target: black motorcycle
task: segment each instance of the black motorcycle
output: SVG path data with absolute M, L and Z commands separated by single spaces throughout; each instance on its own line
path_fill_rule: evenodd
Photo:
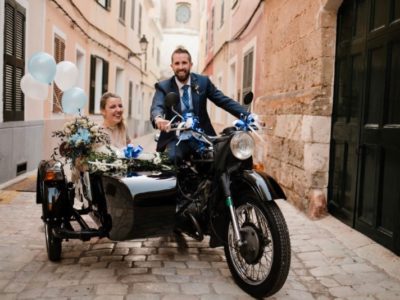
M 266 297 L 278 292 L 285 282 L 289 271 L 291 256 L 289 233 L 284 217 L 274 200 L 286 198 L 279 184 L 267 174 L 253 169 L 252 155 L 255 145 L 251 133 L 259 129 L 251 114 L 236 121 L 235 126 L 226 128 L 219 136 L 207 136 L 199 127 L 195 116 L 180 116 L 173 108 L 179 99 L 176 94 L 171 93 L 166 96 L 166 104 L 177 114 L 175 119 L 180 121 L 175 129 L 179 138 L 185 136 L 186 141 L 192 144 L 193 152 L 173 170 L 138 170 L 133 167 L 123 172 L 97 172 L 80 174 L 78 194 L 76 184 L 67 181 L 61 162 L 56 160 L 41 161 L 38 168 L 37 185 L 37 202 L 42 205 L 48 256 L 51 261 L 57 261 L 61 258 L 62 239 L 79 239 L 86 241 L 93 237 L 107 237 L 112 240 L 118 241 L 159 236 L 180 232 L 184 233 L 199 241 L 206 235 L 210 236 L 210 248 L 223 246 L 231 273 L 236 283 L 246 292 L 255 297 Z M 88 213 L 97 224 L 97 228 L 91 228 L 81 216 Z M 83 200 L 88 204 L 80 208 L 75 208 L 77 199 Z M 246 103 L 251 102 L 252 94 L 245 98 Z M 79 224 L 79 229 L 71 224 Z

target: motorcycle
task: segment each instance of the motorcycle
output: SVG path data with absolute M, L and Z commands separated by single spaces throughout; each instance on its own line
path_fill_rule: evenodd
M 177 94 L 171 93 L 166 96 L 166 105 L 176 114 L 171 122 L 181 143 L 183 135 L 194 146 L 191 154 L 173 170 L 146 170 L 126 172 L 82 173 L 77 185 L 67 180 L 61 161 L 53 160 L 41 161 L 38 168 L 37 183 L 37 203 L 42 205 L 45 234 L 48 257 L 51 261 L 58 261 L 61 257 L 63 239 L 78 239 L 86 241 L 94 237 L 107 237 L 112 240 L 118 241 L 159 236 L 182 232 L 201 242 L 208 234 L 210 247 L 223 247 L 229 268 L 235 282 L 247 293 L 257 298 L 270 296 L 279 291 L 287 279 L 291 258 L 291 251 L 289 233 L 284 217 L 274 199 L 287 199 L 279 184 L 268 174 L 253 169 L 252 157 L 255 146 L 253 136 L 260 127 L 251 114 L 236 121 L 234 126 L 225 128 L 219 136 L 208 136 L 199 128 L 197 118 L 192 115 L 181 116 L 174 108 L 179 100 Z M 97 223 L 97 228 L 91 228 L 84 219 L 83 215 L 88 215 Z M 75 208 L 77 199 L 86 201 L 87 205 L 81 208 Z M 252 92 L 243 99 L 247 105 L 252 101 Z M 79 230 L 71 224 L 79 224 Z M 173 123 L 177 119 L 181 122 Z

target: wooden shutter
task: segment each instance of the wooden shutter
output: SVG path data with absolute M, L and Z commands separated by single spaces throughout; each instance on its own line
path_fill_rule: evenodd
M 63 39 L 56 35 L 55 34 L 54 41 L 54 57 L 57 64 L 65 59 L 65 43 Z M 53 87 L 53 112 L 57 113 L 62 112 L 61 103 L 62 92 L 54 82 Z
M 92 115 L 96 112 L 96 98 L 95 100 L 96 94 L 96 75 L 97 59 L 101 59 L 103 68 L 102 71 L 101 86 L 101 90 L 102 94 L 103 94 L 108 91 L 108 81 L 109 63 L 103 59 L 95 55 L 91 55 L 90 70 L 90 82 L 89 103 L 89 111 Z
M 133 94 L 133 85 L 132 81 L 129 81 L 129 85 L 128 102 L 128 116 L 131 117 L 132 115 L 132 110 Z
M 90 64 L 90 82 L 89 101 L 89 113 L 94 114 L 95 100 L 95 94 L 96 70 L 96 57 L 95 55 L 91 55 Z
M 25 58 L 25 9 L 14 1 L 10 0 L 5 0 L 4 21 L 4 57 L 3 92 L 3 121 L 19 121 L 24 120 L 24 96 L 20 87 L 20 81 L 24 74 Z
M 103 60 L 103 64 L 102 83 L 102 93 L 104 93 L 108 91 L 108 79 L 109 67 L 109 63 L 107 61 Z

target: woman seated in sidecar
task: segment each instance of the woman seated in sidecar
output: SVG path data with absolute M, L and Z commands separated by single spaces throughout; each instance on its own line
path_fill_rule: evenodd
M 103 117 L 103 122 L 102 126 L 105 132 L 109 135 L 110 139 L 110 145 L 120 150 L 127 146 L 131 141 L 129 136 L 127 130 L 123 117 L 123 105 L 120 96 L 110 92 L 104 93 L 101 99 L 100 104 L 101 113 Z

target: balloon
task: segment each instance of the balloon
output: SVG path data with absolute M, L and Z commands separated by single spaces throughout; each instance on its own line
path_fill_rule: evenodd
M 43 52 L 38 52 L 32 56 L 29 60 L 28 65 L 28 71 L 34 78 L 40 82 L 50 84 L 54 78 L 56 73 L 56 63 L 53 57 L 47 53 Z
M 77 82 L 79 74 L 78 69 L 75 64 L 69 61 L 63 61 L 59 63 L 58 63 L 56 67 L 56 72 L 54 80 L 58 87 L 63 91 L 65 91 L 73 87 Z
M 20 84 L 21 89 L 24 94 L 29 97 L 38 100 L 44 100 L 47 98 L 48 94 L 48 85 L 45 84 L 38 81 L 34 79 L 32 75 L 28 73 L 26 73 L 22 78 Z
M 64 92 L 62 96 L 62 105 L 64 113 L 72 114 L 79 113 L 79 110 L 83 108 L 85 105 L 87 101 L 87 97 L 82 89 L 78 87 L 73 87 Z

